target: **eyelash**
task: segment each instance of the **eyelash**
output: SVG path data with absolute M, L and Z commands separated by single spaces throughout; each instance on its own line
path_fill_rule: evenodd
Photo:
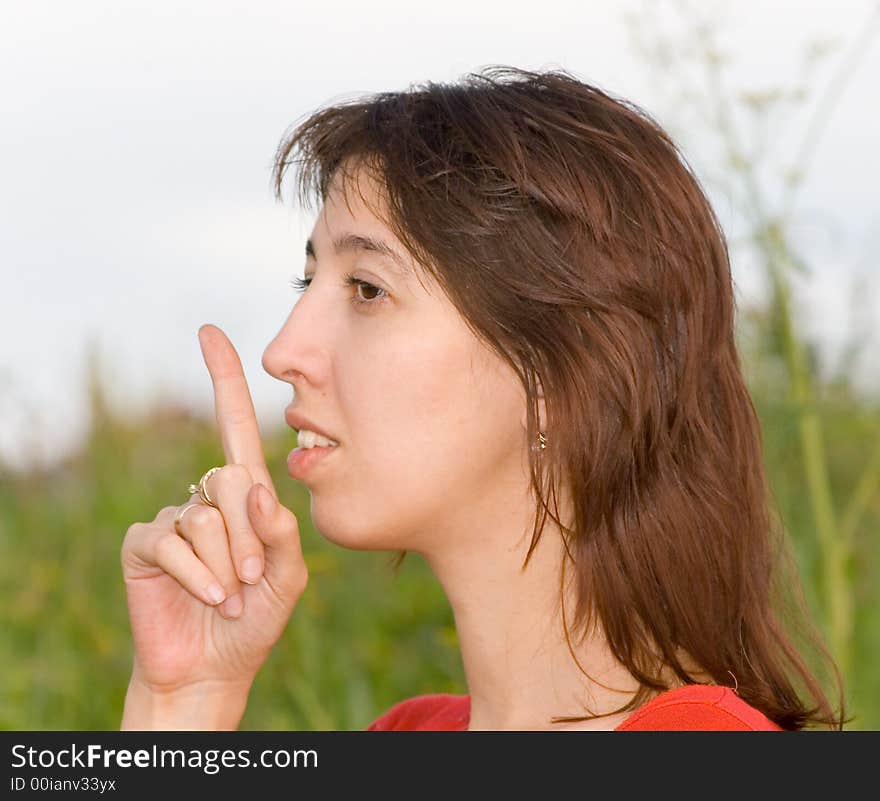
M 352 274 L 346 272 L 343 282 L 345 286 L 351 286 L 364 287 L 382 293 L 378 298 L 364 300 L 358 297 L 357 293 L 351 298 L 351 302 L 357 306 L 375 306 L 379 305 L 385 301 L 387 297 L 387 292 L 383 289 L 363 280 L 355 278 Z M 292 287 L 301 293 L 305 291 L 311 283 L 312 279 L 295 277 L 290 282 Z

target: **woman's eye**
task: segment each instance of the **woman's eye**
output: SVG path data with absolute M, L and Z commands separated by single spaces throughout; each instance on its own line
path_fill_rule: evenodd
M 363 297 L 356 291 L 350 301 L 356 305 L 365 306 L 372 306 L 379 305 L 387 299 L 387 292 L 383 289 L 376 286 L 368 282 L 356 278 L 350 274 L 345 274 L 343 283 L 347 287 L 354 286 L 359 290 L 365 291 L 369 296 Z M 298 291 L 302 293 L 308 288 L 311 283 L 312 279 L 295 277 L 290 282 L 293 287 Z
M 311 279 L 304 279 L 297 277 L 293 277 L 290 281 L 291 286 L 300 293 L 304 292 L 308 287 L 311 282 Z

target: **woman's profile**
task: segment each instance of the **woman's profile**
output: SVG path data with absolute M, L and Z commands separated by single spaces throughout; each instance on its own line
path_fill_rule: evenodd
M 833 705 L 814 669 L 814 653 L 840 678 L 806 614 L 763 472 L 760 425 L 742 374 L 734 336 L 735 300 L 725 237 L 702 188 L 669 136 L 645 112 L 559 70 L 544 73 L 494 66 L 454 84 L 431 83 L 321 108 L 284 134 L 272 173 L 279 200 L 288 169 L 295 165 L 299 201 L 320 211 L 306 246 L 302 294 L 263 354 L 264 370 L 294 390 L 284 418 L 300 434 L 287 473 L 309 489 L 312 521 L 323 537 L 345 548 L 415 552 L 426 560 L 451 603 L 469 692 L 405 698 L 370 724 L 369 729 L 789 729 L 844 725 L 843 693 Z M 121 550 L 135 660 L 121 728 L 226 729 L 238 727 L 251 686 L 309 583 L 296 518 L 279 500 L 265 461 L 250 395 L 235 348 L 217 327 L 203 325 L 198 336 L 212 381 L 226 465 L 207 466 L 188 503 L 166 506 L 151 522 L 131 524 Z

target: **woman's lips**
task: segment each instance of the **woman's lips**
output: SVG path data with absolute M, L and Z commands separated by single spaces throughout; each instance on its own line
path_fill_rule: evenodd
M 341 446 L 315 446 L 311 448 L 296 447 L 289 454 L 287 458 L 287 466 L 289 475 L 295 479 L 300 480 L 318 464 L 323 463 L 327 456 L 333 451 L 337 450 Z

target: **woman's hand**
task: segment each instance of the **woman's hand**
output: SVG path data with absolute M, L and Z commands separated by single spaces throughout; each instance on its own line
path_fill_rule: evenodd
M 208 687 L 215 698 L 228 686 L 231 693 L 248 687 L 280 636 L 308 580 L 295 515 L 279 503 L 266 464 L 250 393 L 235 349 L 220 328 L 206 325 L 198 330 L 202 352 L 213 383 L 216 415 L 227 464 L 209 478 L 206 491 L 218 509 L 197 500 L 181 521 L 181 536 L 175 531 L 174 518 L 180 507 L 165 506 L 150 523 L 136 522 L 129 527 L 122 546 L 121 559 L 135 653 L 132 680 L 140 695 L 196 697 Z M 257 570 L 252 574 L 246 569 L 253 563 Z

